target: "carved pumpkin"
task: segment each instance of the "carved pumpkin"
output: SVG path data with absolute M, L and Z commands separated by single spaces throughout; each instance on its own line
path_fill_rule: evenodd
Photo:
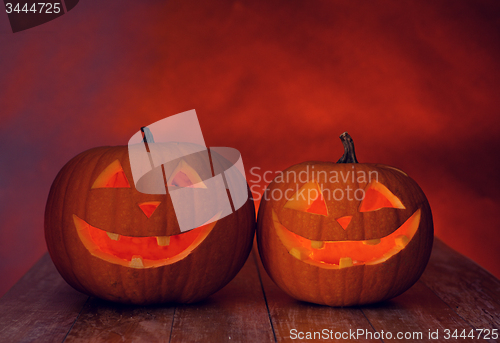
M 250 252 L 255 228 L 255 213 L 253 200 L 249 199 L 241 208 L 229 215 L 209 224 L 181 233 L 169 194 L 145 194 L 137 191 L 132 180 L 128 150 L 126 146 L 94 148 L 80 154 L 67 163 L 58 174 L 50 190 L 45 213 L 45 236 L 50 255 L 59 272 L 70 285 L 81 292 L 108 300 L 127 303 L 144 304 L 167 302 L 193 302 L 203 299 L 226 285 L 242 267 Z M 210 163 L 192 157 L 181 160 L 166 181 L 170 185 L 182 186 L 199 185 L 201 180 L 193 167 L 195 163 Z
M 264 267 L 276 284 L 288 294 L 300 300 L 333 306 L 345 306 L 372 303 L 392 298 L 402 293 L 414 284 L 422 274 L 429 259 L 433 240 L 433 225 L 431 212 L 427 199 L 418 185 L 405 173 L 393 167 L 377 164 L 357 164 L 352 139 L 345 133 L 341 136 L 345 149 L 344 155 L 337 163 L 323 162 L 305 162 L 290 167 L 274 179 L 265 192 L 259 208 L 257 234 L 259 251 Z

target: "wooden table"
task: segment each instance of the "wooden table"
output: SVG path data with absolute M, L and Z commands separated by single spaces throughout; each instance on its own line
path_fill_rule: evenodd
M 470 334 L 473 329 L 500 329 L 500 281 L 476 264 L 436 239 L 430 262 L 421 279 L 403 295 L 386 302 L 374 305 L 348 308 L 333 308 L 296 301 L 281 291 L 269 278 L 263 268 L 255 248 L 240 273 L 224 288 L 201 303 L 178 306 L 163 305 L 146 307 L 129 306 L 111 303 L 83 295 L 66 284 L 57 272 L 48 255 L 43 256 L 5 296 L 0 299 L 0 342 L 201 342 L 256 342 L 307 341 L 307 333 L 325 335 L 323 341 L 351 341 L 355 342 L 378 341 L 398 341 L 396 334 L 412 335 L 422 333 L 422 341 L 416 335 L 404 342 L 429 341 L 429 331 L 440 335 L 432 342 L 491 342 L 500 341 L 490 333 L 490 339 L 455 338 L 445 339 L 447 331 Z M 349 331 L 361 334 L 354 339 Z M 344 335 L 344 339 L 335 340 L 335 335 Z M 387 339 L 390 332 L 392 339 Z

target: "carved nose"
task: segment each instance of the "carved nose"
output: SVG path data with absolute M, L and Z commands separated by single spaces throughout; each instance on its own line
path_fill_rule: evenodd
M 345 216 L 336 219 L 337 221 L 342 227 L 345 231 L 348 226 L 352 218 L 352 216 Z
M 138 205 L 147 217 L 150 218 L 153 213 L 159 205 L 162 202 L 158 201 L 151 201 L 147 202 L 139 203 Z

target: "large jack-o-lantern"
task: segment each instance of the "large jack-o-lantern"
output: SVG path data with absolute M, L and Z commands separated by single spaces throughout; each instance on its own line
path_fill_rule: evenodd
M 259 251 L 265 269 L 278 286 L 296 299 L 333 306 L 345 306 L 372 303 L 392 298 L 402 293 L 414 284 L 422 274 L 429 259 L 433 240 L 433 225 L 431 212 L 427 199 L 418 185 L 405 173 L 393 167 L 377 164 L 357 164 L 352 140 L 346 132 L 341 136 L 345 149 L 344 155 L 337 163 L 323 162 L 307 162 L 294 165 L 276 177 L 266 190 L 259 208 L 257 234 Z
M 135 189 L 132 177 L 127 146 L 93 148 L 80 154 L 67 163 L 58 174 L 50 190 L 45 213 L 45 236 L 50 255 L 59 272 L 70 285 L 81 292 L 108 300 L 127 303 L 144 304 L 167 302 L 193 302 L 203 299 L 226 285 L 242 267 L 251 249 L 255 227 L 255 213 L 253 200 L 249 199 L 243 206 L 231 214 L 204 225 L 186 232 L 181 232 L 169 194 L 144 194 Z M 181 160 L 165 179 L 165 185 L 187 187 L 203 184 L 193 167 L 197 163 L 208 163 L 194 158 Z

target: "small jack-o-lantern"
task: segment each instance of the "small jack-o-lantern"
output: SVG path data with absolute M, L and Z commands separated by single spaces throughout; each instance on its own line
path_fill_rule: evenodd
M 376 164 L 357 164 L 351 137 L 345 132 L 341 137 L 345 150 L 344 155 L 337 163 L 323 162 L 305 162 L 292 166 L 276 177 L 266 190 L 259 208 L 257 234 L 259 251 L 265 269 L 278 286 L 291 296 L 304 301 L 333 306 L 345 306 L 372 303 L 392 298 L 402 293 L 414 284 L 422 274 L 429 259 L 433 240 L 433 227 L 431 211 L 427 199 L 419 187 L 407 174 L 393 167 Z
M 249 198 L 244 205 L 231 214 L 185 232 L 181 232 L 169 194 L 144 194 L 134 188 L 127 146 L 93 148 L 80 154 L 67 163 L 58 174 L 50 190 L 45 213 L 45 236 L 50 255 L 59 272 L 70 285 L 81 292 L 108 300 L 127 303 L 144 304 L 167 302 L 193 302 L 203 299 L 226 285 L 242 267 L 251 249 L 255 227 L 255 213 L 253 201 Z M 210 163 L 193 157 L 180 160 L 169 176 L 165 174 L 165 185 L 184 187 L 203 187 L 203 182 L 193 166 L 198 163 Z

